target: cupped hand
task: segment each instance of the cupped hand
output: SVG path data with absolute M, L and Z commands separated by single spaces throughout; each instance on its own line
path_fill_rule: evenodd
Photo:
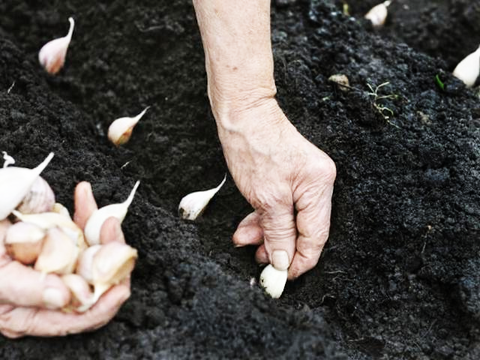
M 228 113 L 228 119 L 219 122 L 219 134 L 228 166 L 238 188 L 255 210 L 240 223 L 233 237 L 236 246 L 253 245 L 260 245 L 256 253 L 256 260 L 261 263 L 270 263 L 279 270 L 289 268 L 289 279 L 294 279 L 316 266 L 329 234 L 332 195 L 336 171 L 334 162 L 323 152 L 303 137 L 288 120 L 274 99 L 268 99 Z
M 43 279 L 41 273 L 10 259 L 6 253 L 3 242 L 5 233 L 9 225 L 8 219 L 0 222 L 0 333 L 9 338 L 16 338 L 29 335 L 34 336 L 59 336 L 95 330 L 109 322 L 115 315 L 123 303 L 130 297 L 130 285 L 129 280 L 113 287 L 89 310 L 83 314 L 71 313 L 66 313 L 60 310 L 70 302 L 71 294 L 58 275 L 48 275 Z M 83 229 L 88 219 L 97 206 L 89 183 L 83 182 L 77 185 L 75 192 L 75 213 L 74 220 L 79 227 Z M 101 240 L 103 244 L 114 241 L 125 242 L 119 221 L 110 217 L 101 228 Z

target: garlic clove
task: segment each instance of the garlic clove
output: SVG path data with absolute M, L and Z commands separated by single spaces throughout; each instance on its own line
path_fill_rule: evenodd
M 138 115 L 134 117 L 126 117 L 120 118 L 114 121 L 110 126 L 108 132 L 108 137 L 111 142 L 118 147 L 128 142 L 131 136 L 133 129 L 146 112 L 150 107 L 148 106 Z
M 267 293 L 273 298 L 278 298 L 282 295 L 288 276 L 288 270 L 278 270 L 273 267 L 274 266 L 270 264 L 265 267 L 260 276 L 260 283 Z
M 35 262 L 41 251 L 43 243 L 42 241 L 46 234 L 44 230 L 32 224 L 21 222 L 11 225 L 6 234 L 5 243 L 5 247 L 9 256 L 23 264 L 28 265 L 32 264 Z
M 24 198 L 40 174 L 50 162 L 54 155 L 53 153 L 50 153 L 44 161 L 34 169 L 30 169 L 18 167 L 8 167 L 0 169 L 0 220 L 5 219 L 18 205 Z
M 55 203 L 52 209 L 52 212 L 59 214 L 64 216 L 71 221 L 72 221 L 72 219 L 68 210 L 66 207 L 59 203 Z
M 347 76 L 343 74 L 337 74 L 330 76 L 328 80 L 330 82 L 336 83 L 339 87 L 341 91 L 343 91 L 348 92 L 350 89 L 350 85 L 349 80 Z
M 106 206 L 95 211 L 93 213 L 87 221 L 84 231 L 85 237 L 89 246 L 96 245 L 100 244 L 100 234 L 101 228 L 103 224 L 108 218 L 113 217 L 118 219 L 121 223 L 124 219 L 128 211 L 129 206 L 133 200 L 135 193 L 141 181 L 137 181 L 134 187 L 126 201 L 122 203 L 118 204 L 114 204 Z
M 68 34 L 64 37 L 53 40 L 45 44 L 41 49 L 39 53 L 39 60 L 40 64 L 44 67 L 47 72 L 53 75 L 59 72 L 59 70 L 63 67 L 68 48 L 71 41 L 75 23 L 72 17 L 69 18 L 70 26 Z
M 25 214 L 31 214 L 47 212 L 52 211 L 55 203 L 55 196 L 51 188 L 47 182 L 39 175 L 31 187 L 29 191 L 21 203 L 17 208 L 18 211 Z
M 79 253 L 79 249 L 72 240 L 72 239 L 60 230 L 55 228 L 52 228 L 47 232 L 42 249 L 34 266 L 34 269 L 43 273 L 54 273 L 59 275 L 70 274 L 74 271 L 77 261 Z
M 76 270 L 75 272 L 87 281 L 88 283 L 93 284 L 93 260 L 96 254 L 100 249 L 103 245 L 94 245 L 89 247 L 84 251 L 80 255 Z
M 196 220 L 197 217 L 201 215 L 210 201 L 214 196 L 221 188 L 224 184 L 226 180 L 226 174 L 223 181 L 215 188 L 208 190 L 191 193 L 182 198 L 179 205 L 179 213 L 182 218 L 188 220 Z
M 14 158 L 7 154 L 7 152 L 3 151 L 2 150 L 4 162 L 3 168 L 5 168 L 11 165 L 15 164 L 15 162 Z
M 71 302 L 65 311 L 74 310 L 78 312 L 83 312 L 87 310 L 91 307 L 92 302 L 93 298 L 93 293 L 90 287 L 86 281 L 80 275 L 72 274 L 62 275 L 62 280 L 67 287 L 71 292 L 73 296 Z
M 469 89 L 475 85 L 476 81 L 480 74 L 480 46 L 475 52 L 469 55 L 458 64 L 453 73 L 454 76 L 463 81 Z
M 390 2 L 392 1 L 388 0 L 372 8 L 365 16 L 365 18 L 371 21 L 373 26 L 373 27 L 378 28 L 382 27 L 385 23 L 388 15 L 388 6 L 392 3 Z

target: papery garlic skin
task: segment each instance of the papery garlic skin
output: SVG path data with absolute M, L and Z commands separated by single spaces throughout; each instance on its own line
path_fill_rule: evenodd
M 73 310 L 79 312 L 83 312 L 87 310 L 92 305 L 93 297 L 93 293 L 90 287 L 83 277 L 79 275 L 73 274 L 62 275 L 62 280 L 67 287 L 71 292 L 73 296 L 71 302 L 67 308 L 62 310 L 67 311 Z
M 68 210 L 66 207 L 59 203 L 55 203 L 51 211 L 53 212 L 64 216 L 70 220 L 72 220 L 72 219 Z
M 35 180 L 29 191 L 21 203 L 17 208 L 18 211 L 25 214 L 33 214 L 38 213 L 49 212 L 53 209 L 55 202 L 55 196 L 53 191 L 47 182 L 40 176 Z
M 391 3 L 391 1 L 389 0 L 372 8 L 365 16 L 365 18 L 371 21 L 373 26 L 373 27 L 378 28 L 382 27 L 385 23 L 388 15 L 388 7 Z
M 38 257 L 37 261 L 35 262 L 34 269 L 43 273 L 54 273 L 59 275 L 72 274 L 76 266 L 79 253 L 79 249 L 75 244 L 70 237 L 65 234 L 59 229 L 53 228 L 48 231 L 43 244 L 42 250 Z
M 94 211 L 86 223 L 84 231 L 85 237 L 89 246 L 96 245 L 100 244 L 100 236 L 101 228 L 104 223 L 108 218 L 113 217 L 119 220 L 120 224 L 124 219 L 128 211 L 128 209 L 135 195 L 135 193 L 141 181 L 137 181 L 134 187 L 126 201 L 122 203 L 109 205 Z
M 21 202 L 29 191 L 33 184 L 52 159 L 54 154 L 50 153 L 44 161 L 34 169 L 30 169 L 12 166 L 0 169 L 0 220 L 5 219 Z
M 196 220 L 203 212 L 210 201 L 214 196 L 221 188 L 224 184 L 226 180 L 226 174 L 223 181 L 215 188 L 208 190 L 191 193 L 182 198 L 180 202 L 178 210 L 180 215 L 183 219 L 190 220 Z
M 475 52 L 469 55 L 458 64 L 453 73 L 455 77 L 463 81 L 469 89 L 475 85 L 476 81 L 480 74 L 480 46 Z
M 11 225 L 6 234 L 5 241 L 5 247 L 9 256 L 13 259 L 18 261 L 23 264 L 28 265 L 32 264 L 35 262 L 41 251 L 43 243 L 42 241 L 46 234 L 44 230 L 32 224 L 21 222 Z
M 131 136 L 133 129 L 146 112 L 150 107 L 148 106 L 138 115 L 134 117 L 126 117 L 120 118 L 114 121 L 110 126 L 108 130 L 108 138 L 114 145 L 118 147 L 128 142 Z
M 41 49 L 39 53 L 39 60 L 40 64 L 44 67 L 47 72 L 54 75 L 60 71 L 64 64 L 68 48 L 71 41 L 75 23 L 73 18 L 69 17 L 70 26 L 68 34 L 64 37 L 53 40 L 45 44 Z
M 278 270 L 273 267 L 274 266 L 270 264 L 265 267 L 260 276 L 260 283 L 267 293 L 273 298 L 279 298 L 282 294 L 288 278 L 288 270 Z
M 93 261 L 96 254 L 100 249 L 103 245 L 94 245 L 89 247 L 84 251 L 80 255 L 75 272 L 83 278 L 90 284 L 94 284 L 93 273 Z

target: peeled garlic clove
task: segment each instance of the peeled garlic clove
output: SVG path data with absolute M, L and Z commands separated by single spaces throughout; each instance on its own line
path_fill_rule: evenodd
M 29 191 L 21 203 L 17 208 L 18 211 L 25 214 L 32 214 L 52 211 L 55 203 L 55 196 L 51 188 L 47 182 L 40 176 L 35 180 Z
M 59 214 L 64 216 L 70 220 L 72 220 L 72 219 L 68 210 L 66 207 L 59 203 L 55 203 L 53 207 L 52 212 Z
M 54 155 L 53 153 L 50 153 L 44 161 L 34 169 L 30 169 L 18 167 L 8 167 L 0 169 L 0 220 L 5 219 L 18 205 L 24 198 L 40 174 L 50 162 Z
M 371 21 L 373 26 L 373 27 L 378 28 L 383 26 L 384 25 L 388 15 L 388 7 L 391 3 L 391 1 L 389 0 L 372 8 L 365 16 L 365 18 Z
M 68 34 L 64 37 L 53 40 L 45 44 L 41 49 L 39 53 L 39 60 L 40 64 L 44 67 L 47 72 L 54 75 L 63 67 L 68 48 L 71 41 L 72 36 L 75 24 L 73 18 L 69 17 L 70 26 Z
M 128 142 L 131 136 L 133 129 L 149 108 L 148 105 L 141 113 L 135 117 L 126 117 L 120 118 L 114 121 L 110 126 L 108 132 L 108 137 L 111 142 L 118 147 Z
M 22 222 L 11 225 L 6 234 L 5 243 L 6 250 L 10 257 L 26 265 L 33 264 L 41 252 L 43 241 L 42 241 L 45 236 L 45 231 L 35 225 Z
M 469 55 L 458 64 L 453 73 L 454 76 L 463 81 L 468 88 L 473 87 L 476 81 L 480 74 L 480 46 L 475 52 Z
M 273 267 L 270 263 L 262 272 L 260 276 L 260 283 L 267 293 L 273 298 L 278 298 L 282 295 L 288 276 L 288 270 L 278 270 Z
M 87 281 L 88 283 L 93 284 L 93 260 L 96 254 L 100 249 L 103 245 L 94 245 L 89 247 L 84 251 L 80 255 L 76 270 L 75 272 Z
M 216 188 L 204 191 L 195 192 L 187 195 L 183 197 L 179 205 L 179 213 L 182 218 L 188 220 L 194 220 L 201 215 L 210 201 L 214 196 L 220 189 L 224 184 L 226 180 L 226 174 L 223 180 Z
M 83 312 L 87 310 L 91 306 L 93 298 L 93 293 L 90 287 L 86 281 L 80 275 L 72 274 L 62 275 L 62 279 L 65 285 L 68 287 L 72 294 L 72 299 L 70 305 L 64 310 L 68 310 L 72 309 L 79 312 Z
M 126 201 L 122 203 L 109 205 L 95 211 L 93 213 L 88 220 L 86 224 L 84 232 L 87 242 L 89 246 L 96 245 L 100 244 L 100 234 L 101 228 L 103 224 L 108 218 L 113 217 L 118 219 L 121 223 L 124 219 L 128 211 L 129 206 L 133 200 L 135 193 L 141 181 L 137 181 L 134 187 Z
M 63 233 L 61 230 L 53 228 L 49 230 L 44 240 L 42 250 L 34 266 L 34 269 L 43 273 L 53 273 L 61 275 L 65 274 L 69 274 L 73 272 L 76 266 L 79 250 L 70 237 Z

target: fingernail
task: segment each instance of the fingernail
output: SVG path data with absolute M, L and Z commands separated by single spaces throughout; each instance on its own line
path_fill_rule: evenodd
M 275 250 L 272 255 L 272 265 L 278 270 L 287 270 L 290 264 L 289 258 L 287 252 L 283 250 Z
M 43 300 L 46 307 L 50 309 L 57 309 L 62 307 L 65 305 L 65 301 L 62 293 L 60 290 L 52 288 L 47 288 L 43 293 Z
M 244 244 L 235 244 L 234 247 L 237 248 L 241 248 L 247 246 Z

